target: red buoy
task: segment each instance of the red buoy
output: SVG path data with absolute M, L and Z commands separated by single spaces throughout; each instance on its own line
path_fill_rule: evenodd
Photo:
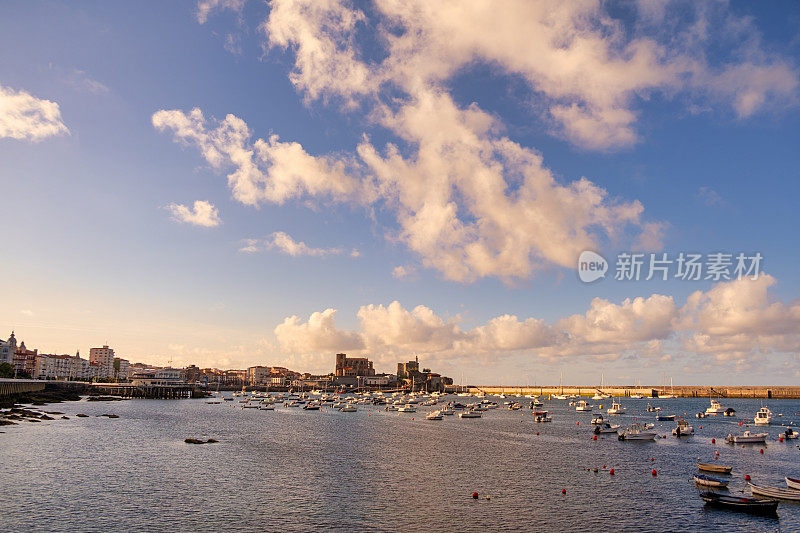
M 657 472 L 654 468 L 651 473 L 652 473 L 652 476 L 657 476 Z
M 750 475 L 748 474 L 749 475 L 745 475 L 745 479 L 746 481 L 750 481 L 751 479 Z
M 783 437 L 779 437 L 779 442 L 783 442 Z
M 472 498 L 474 499 L 478 499 L 479 495 L 478 492 L 473 492 L 472 494 Z
M 607 468 L 606 467 L 606 465 L 603 465 L 603 469 Z
M 597 441 L 595 440 L 597 440 L 597 435 L 595 435 L 593 436 L 593 440 Z
M 762 449 L 760 449 L 760 453 L 763 454 L 764 452 L 764 450 Z
M 651 457 L 651 462 L 654 461 L 654 457 Z
M 610 469 L 609 473 L 611 474 L 609 475 L 613 475 L 615 474 L 615 470 L 613 469 L 614 468 Z
M 713 444 L 715 444 L 715 440 L 713 437 L 711 440 L 712 445 Z
M 566 492 L 566 489 L 562 489 L 562 494 L 566 494 L 567 490 Z

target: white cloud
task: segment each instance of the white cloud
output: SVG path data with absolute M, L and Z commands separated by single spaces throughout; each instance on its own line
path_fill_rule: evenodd
M 207 201 L 201 201 L 199 200 L 194 202 L 193 209 L 181 204 L 171 203 L 167 207 L 175 221 L 205 227 L 215 227 L 220 225 L 221 221 L 218 210 L 214 205 Z
M 0 85 L 0 138 L 6 137 L 20 140 L 39 141 L 48 137 L 70 133 L 62 121 L 59 105 L 51 101 L 37 98 L 23 90 L 16 90 Z
M 385 305 L 364 305 L 358 311 L 359 328 L 354 331 L 339 330 L 334 323 L 335 309 L 313 314 L 307 323 L 296 316 L 289 317 L 275 329 L 279 347 L 290 354 L 330 353 L 346 349 L 368 354 L 377 361 L 390 362 L 398 357 L 417 354 L 444 359 L 485 359 L 492 360 L 517 354 L 553 360 L 588 357 L 604 360 L 615 360 L 623 356 L 654 364 L 674 360 L 676 351 L 682 357 L 691 357 L 698 365 L 734 362 L 736 371 L 743 371 L 770 353 L 796 354 L 800 363 L 800 301 L 785 303 L 771 299 L 767 290 L 776 283 L 773 277 L 762 275 L 757 280 L 745 279 L 717 284 L 707 291 L 696 291 L 681 308 L 672 297 L 656 294 L 646 297 L 629 298 L 618 304 L 595 297 L 586 313 L 568 316 L 549 323 L 534 317 L 522 319 L 508 314 L 499 316 L 471 329 L 462 329 L 460 316 L 444 319 L 427 307 L 421 305 L 407 311 L 398 301 Z M 340 339 L 346 346 L 336 345 Z
M 267 239 L 246 239 L 243 241 L 244 245 L 238 251 L 245 253 L 255 253 L 263 251 L 274 250 L 293 257 L 306 256 L 314 256 L 339 255 L 346 253 L 343 248 L 317 248 L 308 246 L 305 242 L 297 241 L 285 232 L 279 231 L 274 233 Z M 361 256 L 358 250 L 354 249 L 347 254 L 352 258 L 357 258 Z
M 216 10 L 230 9 L 240 14 L 247 0 L 197 0 L 196 18 L 200 24 L 205 24 L 210 14 Z

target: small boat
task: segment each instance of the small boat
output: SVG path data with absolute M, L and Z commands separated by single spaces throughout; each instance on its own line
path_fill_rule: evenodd
M 320 404 L 316 402 L 310 402 L 306 404 L 303 407 L 304 410 L 319 410 L 320 408 Z
M 650 403 L 648 403 L 646 409 L 647 412 L 652 412 L 656 411 L 656 407 L 655 409 Z
M 275 408 L 274 405 L 270 404 L 262 404 L 264 405 L 260 406 L 260 410 L 273 410 L 274 412 Z
M 800 479 L 795 478 L 785 477 L 785 481 L 789 489 L 800 490 Z
M 606 422 L 602 414 L 595 414 L 591 421 L 592 424 L 602 424 Z
M 543 406 L 544 405 L 538 397 L 535 397 L 533 401 L 532 402 L 532 408 L 539 407 Z
M 787 427 L 786 431 L 781 435 L 786 439 L 798 439 L 799 436 L 800 438 L 800 432 L 793 428 Z
M 800 491 L 792 489 L 784 489 L 780 487 L 762 486 L 753 484 L 752 482 L 748 482 L 751 492 L 755 495 L 775 499 L 795 501 L 800 501 Z
M 741 435 L 735 435 L 729 434 L 725 439 L 726 442 L 730 444 L 762 443 L 765 443 L 768 435 L 767 433 L 753 433 L 748 430 Z
M 727 487 L 729 480 L 724 480 L 706 475 L 702 474 L 697 474 L 693 476 L 694 481 L 697 485 L 704 486 L 722 488 Z
M 711 491 L 701 491 L 700 496 L 707 504 L 744 512 L 756 514 L 775 514 L 779 502 L 772 500 L 767 500 L 742 496 L 734 496 Z
M 441 420 L 444 418 L 443 417 L 440 411 L 434 411 L 425 416 L 426 420 Z
M 710 399 L 710 407 L 706 408 L 705 414 L 714 415 L 721 414 L 725 414 L 725 409 L 718 400 L 714 399 Z
M 717 464 L 711 463 L 702 463 L 698 462 L 697 466 L 700 471 L 710 472 L 717 473 L 730 474 L 732 470 L 732 466 L 725 466 Z
M 771 421 L 772 415 L 771 411 L 766 407 L 762 407 L 756 414 L 753 422 L 757 425 L 769 425 Z
M 638 394 L 634 394 L 636 395 L 632 395 L 628 398 L 635 399 L 643 399 L 644 397 L 645 396 Z
M 549 415 L 547 411 L 538 411 L 533 413 L 534 421 L 537 422 L 552 422 L 552 419 L 553 420 L 551 415 Z
M 688 437 L 694 434 L 694 427 L 690 426 L 686 420 L 678 420 L 677 427 L 673 429 L 672 434 L 677 437 Z
M 607 411 L 608 414 L 623 414 L 625 413 L 625 409 L 621 406 L 621 404 L 615 401 L 613 402 L 612 403 L 612 407 L 610 407 Z
M 204 403 L 209 404 L 219 404 L 222 402 L 219 400 L 210 400 L 212 401 L 207 401 Z
M 661 413 L 657 415 L 657 420 L 660 421 L 672 421 L 676 420 L 676 415 L 672 414 L 661 414 Z
M 340 413 L 341 412 L 356 412 L 359 410 L 358 409 L 355 405 L 351 404 L 347 404 L 339 408 Z
M 619 430 L 620 426 L 619 424 L 615 425 L 612 425 L 607 422 L 601 423 L 603 424 L 596 425 L 593 431 L 596 434 L 615 433 Z
M 656 432 L 646 425 L 635 423 L 624 431 L 620 432 L 618 430 L 618 436 L 619 440 L 655 440 Z
M 411 413 L 415 413 L 416 411 L 416 407 L 415 407 L 411 404 L 407 404 L 402 407 L 397 408 L 398 412 Z
M 581 400 L 576 403 L 575 410 L 580 412 L 591 411 L 592 409 L 592 405 L 589 405 L 585 400 Z
M 445 408 L 439 411 L 441 415 L 447 416 L 451 416 L 455 414 L 455 410 L 449 408 Z
M 732 417 L 735 416 L 736 410 L 732 408 L 729 408 L 725 410 L 724 416 Z
M 481 418 L 483 414 L 479 411 L 473 410 L 468 410 L 470 411 L 465 411 L 461 413 L 458 414 L 459 418 Z

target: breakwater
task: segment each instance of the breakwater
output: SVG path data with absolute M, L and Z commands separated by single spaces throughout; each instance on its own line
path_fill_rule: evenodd
M 471 386 L 468 392 L 475 393 L 515 395 L 555 395 L 559 394 L 591 396 L 598 392 L 620 397 L 629 397 L 635 395 L 641 395 L 647 397 L 657 397 L 668 395 L 684 397 L 760 398 L 769 399 L 773 398 L 792 399 L 800 399 L 800 386 L 677 386 L 672 387 L 650 386 L 608 386 L 602 387 L 588 386 Z

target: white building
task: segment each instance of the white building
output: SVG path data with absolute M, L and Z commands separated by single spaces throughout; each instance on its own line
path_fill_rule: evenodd
M 5 362 L 14 365 L 14 356 L 16 352 L 17 347 L 17 343 L 13 330 L 11 334 L 7 341 L 0 340 L 0 363 Z
M 88 360 L 80 358 L 79 353 L 74 356 L 64 355 L 37 355 L 33 378 L 40 379 L 77 380 L 90 380 L 96 376 L 96 366 L 93 366 Z
M 270 372 L 271 368 L 267 366 L 256 366 L 247 368 L 246 378 L 248 385 L 259 385 L 268 383 L 270 379 Z
M 103 379 L 114 378 L 114 350 L 105 345 L 101 348 L 91 348 L 89 360 L 92 363 L 96 363 L 98 368 L 98 379 Z
M 130 379 L 134 385 L 140 385 L 144 386 L 149 385 L 157 386 L 172 385 L 181 385 L 186 383 L 185 378 L 185 373 L 183 369 L 165 368 L 150 369 L 134 372 Z

